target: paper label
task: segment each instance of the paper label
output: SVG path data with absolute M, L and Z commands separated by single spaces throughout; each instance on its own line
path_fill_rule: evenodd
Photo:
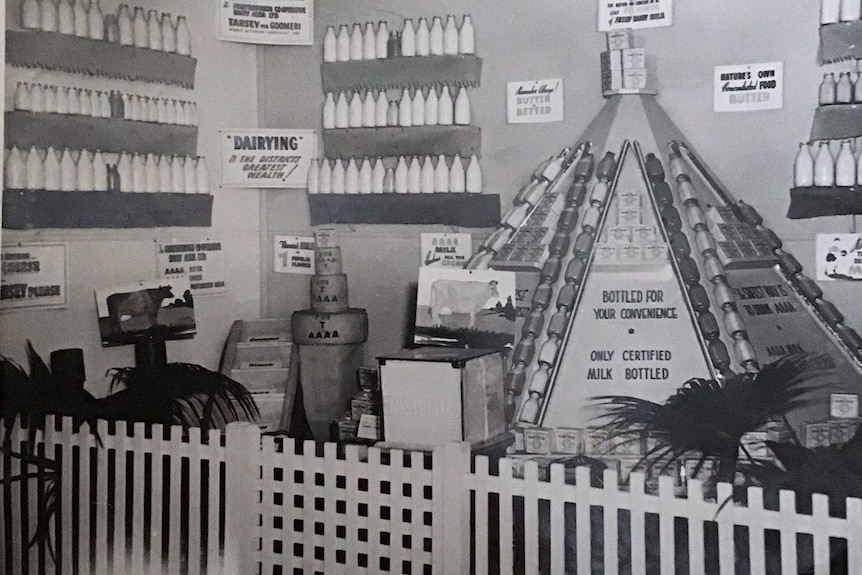
M 221 241 L 208 240 L 201 242 L 174 242 L 157 244 L 158 276 L 164 279 L 187 279 L 194 294 L 199 295 L 226 292 L 223 245 Z
M 511 82 L 507 82 L 507 119 L 509 124 L 524 123 L 542 123 L 564 121 L 564 91 L 562 78 L 549 79 Z
M 714 71 L 714 112 L 733 112 L 778 109 L 783 108 L 783 62 L 715 66 Z
M 31 309 L 46 309 L 67 307 L 66 244 L 30 244 L 4 245 L 0 254 L 0 309 L 5 310 L 26 308 Z

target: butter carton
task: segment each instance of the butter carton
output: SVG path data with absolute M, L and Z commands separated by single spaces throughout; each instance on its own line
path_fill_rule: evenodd
M 577 429 L 559 428 L 555 430 L 556 450 L 558 453 L 573 454 L 580 454 L 583 450 L 583 446 L 582 442 L 581 431 Z
M 525 452 L 533 454 L 550 454 L 556 451 L 554 429 L 535 428 L 528 428 L 524 430 Z
M 805 427 L 805 446 L 809 448 L 826 447 L 830 445 L 831 427 L 830 423 L 816 423 L 814 424 L 807 424 Z
M 859 416 L 859 396 L 855 394 L 834 393 L 830 395 L 830 417 L 835 418 L 855 418 Z
M 620 50 L 632 48 L 633 39 L 632 32 L 629 28 L 624 30 L 614 30 L 606 33 L 607 43 L 608 50 Z
M 617 244 L 626 244 L 632 242 L 632 232 L 630 227 L 626 226 L 613 226 L 608 228 L 607 239 L 608 243 Z
M 630 69 L 646 68 L 646 53 L 644 48 L 629 48 L 621 51 L 621 56 L 622 66 L 623 70 Z
M 647 70 L 644 68 L 629 68 L 623 70 L 623 89 L 645 89 L 647 86 Z
M 601 67 L 602 71 L 617 71 L 623 69 L 623 51 L 619 50 L 611 50 L 606 52 L 601 52 L 600 57 Z

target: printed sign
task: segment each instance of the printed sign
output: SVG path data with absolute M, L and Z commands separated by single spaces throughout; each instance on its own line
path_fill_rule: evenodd
M 509 124 L 522 123 L 542 123 L 564 121 L 564 91 L 562 78 L 542 80 L 507 82 L 507 118 Z
M 249 130 L 220 130 L 222 158 L 222 186 L 242 188 L 305 188 L 308 169 L 311 161 L 317 154 L 316 132 L 309 130 L 274 130 L 253 129 Z
M 732 112 L 777 109 L 783 108 L 783 62 L 718 66 L 714 67 L 714 112 Z
M 139 337 L 157 335 L 172 339 L 183 339 L 192 337 L 196 329 L 193 297 L 188 280 L 184 278 L 142 281 L 134 284 L 111 287 L 95 291 L 99 328 L 103 347 L 131 344 Z
M 602 32 L 620 29 L 638 29 L 671 26 L 673 17 L 673 0 L 599 0 L 598 9 L 598 30 Z
M 462 268 L 472 254 L 472 236 L 468 233 L 421 233 L 420 238 L 421 252 L 422 256 L 420 266 L 427 267 L 439 267 Z
M 158 277 L 165 279 L 176 279 L 183 278 L 188 279 L 192 292 L 197 295 L 226 292 L 224 258 L 222 241 L 208 241 L 202 242 L 183 242 L 161 243 L 157 244 Z
M 66 275 L 66 244 L 58 244 L 32 244 L 4 245 L 0 254 L 0 309 L 5 310 L 26 308 L 31 309 L 44 309 L 67 307 Z
M 838 233 L 834 234 L 816 234 L 816 280 L 845 280 L 858 281 L 862 280 L 862 234 L 854 233 Z
M 279 273 L 311 275 L 315 274 L 314 257 L 315 242 L 313 237 L 297 236 L 274 236 L 274 255 L 273 272 Z
M 218 38 L 222 40 L 251 43 L 279 45 L 313 45 L 313 0 L 255 0 L 251 2 L 232 0 L 223 0 L 220 4 Z

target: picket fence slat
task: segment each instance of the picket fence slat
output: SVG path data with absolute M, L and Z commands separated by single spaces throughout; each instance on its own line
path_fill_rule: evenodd
M 144 487 L 146 475 L 145 470 L 145 454 L 142 447 L 146 444 L 145 436 L 145 424 L 136 422 L 133 429 L 133 437 L 131 442 L 132 456 L 132 492 L 131 543 L 130 558 L 131 566 L 130 573 L 142 573 L 144 569 L 144 530 L 145 520 L 144 515 L 145 501 L 149 497 Z
M 431 528 L 424 525 L 424 513 L 432 510 L 425 497 L 425 486 L 430 485 L 430 477 L 425 473 L 424 464 L 424 454 L 420 452 L 411 452 L 411 493 L 410 500 L 412 508 L 411 517 L 408 527 L 411 540 L 411 551 L 410 555 L 412 575 L 420 575 L 424 573 L 424 564 L 430 564 L 430 553 L 424 553 L 424 541 L 428 535 L 429 541 Z
M 590 501 L 592 493 L 590 467 L 577 467 L 575 474 L 575 483 L 574 487 L 576 520 L 575 528 L 576 532 L 577 566 L 578 573 L 590 573 L 592 548 L 591 541 Z
M 550 539 L 551 549 L 563 549 L 565 544 L 565 531 L 566 527 L 564 510 L 566 505 L 562 504 L 556 505 L 550 504 L 550 521 L 551 535 Z M 551 472 L 552 500 L 558 500 L 564 489 L 565 485 L 565 467 L 559 464 L 555 464 L 551 466 Z M 565 553 L 551 553 L 551 573 L 564 573 Z M 483 532 L 486 530 L 480 529 L 477 525 L 477 532 Z
M 188 520 L 189 524 L 187 549 L 188 565 L 187 571 L 188 575 L 200 575 L 202 571 L 201 566 L 201 501 L 200 496 L 202 492 L 201 479 L 201 455 L 199 450 L 189 449 L 189 483 L 189 503 Z M 189 445 L 202 445 L 201 429 L 192 427 L 188 431 Z
M 483 520 L 487 520 L 489 511 L 488 490 L 483 486 L 487 484 L 487 479 L 489 475 L 489 461 L 487 456 L 478 456 L 475 461 L 475 508 L 476 526 L 481 525 Z M 488 571 L 489 552 L 488 545 L 488 529 L 474 528 L 475 545 L 474 560 L 475 564 L 474 569 L 476 575 L 487 575 Z
M 829 531 L 817 529 L 813 534 L 814 558 L 814 575 L 829 575 Z M 820 523 L 827 524 L 829 519 L 828 506 L 828 497 L 822 494 L 814 494 L 812 500 L 812 517 L 815 524 Z
M 630 512 L 629 516 L 631 537 L 631 557 L 632 573 L 646 573 L 646 567 L 645 514 L 646 510 L 645 477 L 640 473 L 630 473 L 629 506 Z
M 619 573 L 619 501 L 616 487 L 618 483 L 618 475 L 614 470 L 604 469 L 602 483 L 602 492 L 603 498 L 601 504 L 603 510 L 604 530 L 603 534 L 604 552 L 604 565 L 605 573 Z
M 154 425 L 152 429 L 151 471 L 150 514 L 151 523 L 149 533 L 150 541 L 148 565 L 148 575 L 158 575 L 161 571 L 162 564 L 163 526 L 163 491 L 164 471 L 162 449 L 162 440 L 164 429 L 162 425 Z
M 538 537 L 539 529 L 538 506 L 539 491 L 538 486 L 538 464 L 534 461 L 527 461 L 524 470 L 524 491 L 523 495 L 524 517 L 524 572 L 528 574 L 538 573 Z

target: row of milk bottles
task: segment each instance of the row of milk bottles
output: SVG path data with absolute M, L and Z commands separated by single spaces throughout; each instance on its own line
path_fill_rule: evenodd
M 835 186 L 848 187 L 856 185 L 862 185 L 862 162 L 858 157 L 858 153 L 862 153 L 862 146 L 856 146 L 858 151 L 854 152 L 854 143 L 851 139 L 841 140 L 836 154 L 830 147 L 830 142 L 823 140 L 816 142 L 816 149 L 809 143 L 800 143 L 794 166 L 794 187 L 828 187 Z
M 155 10 L 144 11 L 142 7 L 135 7 L 132 12 L 127 4 L 120 4 L 116 15 L 112 14 L 104 15 L 97 0 L 21 0 L 21 24 L 24 29 L 33 29 L 114 42 L 125 45 L 187 55 L 191 55 L 191 36 L 185 16 L 178 16 L 175 23 L 169 13 L 160 13 Z
M 821 24 L 830 24 L 858 20 L 862 19 L 862 2 L 859 0 L 821 0 L 820 20 Z
M 4 183 L 6 189 L 52 190 L 65 191 L 111 191 L 153 193 L 209 193 L 209 177 L 205 158 L 197 157 L 120 153 L 114 164 L 109 163 L 101 151 L 92 152 L 85 150 L 74 152 L 65 147 L 60 153 L 52 148 L 42 150 L 32 147 L 23 155 L 16 146 L 6 151 Z
M 395 167 L 385 167 L 382 157 L 373 162 L 365 156 L 358 164 L 355 158 L 350 158 L 345 167 L 341 159 L 336 159 L 331 166 L 328 159 L 312 160 L 308 173 L 307 184 L 309 194 L 370 194 L 393 193 L 411 194 L 426 193 L 467 193 L 478 194 L 482 192 L 482 172 L 476 155 L 471 156 L 465 167 L 460 155 L 454 155 L 450 167 L 445 156 L 439 155 L 434 165 L 431 156 L 407 158 L 403 156 L 398 157 Z
M 109 118 L 119 118 L 135 121 L 142 121 L 184 125 L 197 125 L 197 106 L 195 102 L 181 100 L 143 96 L 123 93 L 116 91 L 104 91 L 17 82 L 14 98 L 14 110 L 38 113 L 54 113 Z
M 855 72 L 840 72 L 837 82 L 833 72 L 825 73 L 819 87 L 818 103 L 822 106 L 826 105 L 839 104 L 858 103 L 862 102 L 862 74 Z
M 375 127 L 398 126 L 404 127 L 434 125 L 471 125 L 471 104 L 467 90 L 463 87 L 459 88 L 454 101 L 448 86 L 442 86 L 439 93 L 435 87 L 428 87 L 427 94 L 420 88 L 415 88 L 411 97 L 411 89 L 403 88 L 399 100 L 388 101 L 386 91 L 380 91 L 375 98 L 373 92 L 354 93 L 348 103 L 348 96 L 343 91 L 333 98 L 333 93 L 327 93 L 323 109 L 323 129 L 358 127 Z
M 475 35 L 470 15 L 464 15 L 460 26 L 458 26 L 454 15 L 448 15 L 444 26 L 440 16 L 434 16 L 430 25 L 425 17 L 419 18 L 415 27 L 411 18 L 405 19 L 400 33 L 394 31 L 390 33 L 386 21 L 380 21 L 376 29 L 371 21 L 363 25 L 357 23 L 353 25 L 352 30 L 346 25 L 341 25 L 337 33 L 334 26 L 328 26 L 324 39 L 324 62 L 383 59 L 398 55 L 406 57 L 436 55 L 475 54 Z M 393 51 L 393 40 L 398 42 Z

